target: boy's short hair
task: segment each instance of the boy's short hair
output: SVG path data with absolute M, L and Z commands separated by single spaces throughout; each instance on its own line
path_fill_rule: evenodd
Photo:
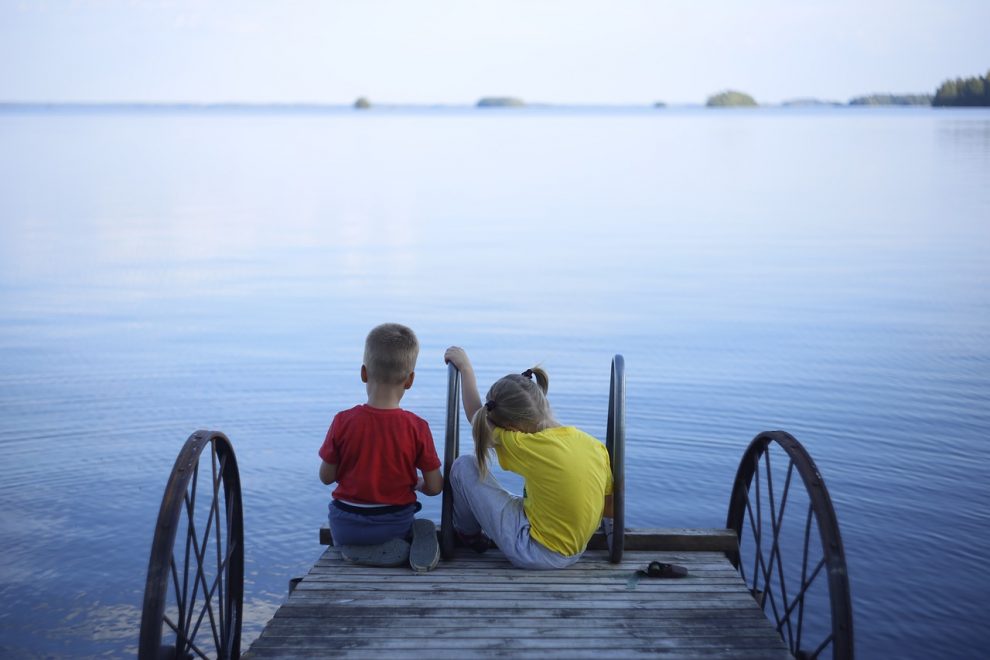
M 419 349 L 418 341 L 415 334 L 409 327 L 395 323 L 386 323 L 373 328 L 369 333 L 365 341 L 364 362 L 369 380 L 382 383 L 396 385 L 401 384 L 414 371 Z

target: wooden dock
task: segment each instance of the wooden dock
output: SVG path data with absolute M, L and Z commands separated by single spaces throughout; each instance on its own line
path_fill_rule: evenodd
M 330 546 L 290 594 L 244 657 L 259 658 L 341 657 L 350 658 L 461 658 L 480 655 L 520 658 L 615 658 L 645 656 L 724 658 L 790 658 L 790 652 L 725 556 L 735 548 L 736 538 L 730 530 L 627 530 L 622 563 L 610 564 L 602 536 L 596 535 L 582 559 L 571 568 L 549 571 L 514 569 L 496 549 L 480 555 L 462 547 L 430 573 L 418 574 L 404 568 L 357 567 L 342 560 L 337 549 Z M 636 574 L 654 560 L 683 565 L 690 571 L 686 578 L 650 578 Z
M 738 466 L 729 504 L 726 529 L 627 530 L 624 524 L 624 362 L 619 354 L 613 358 L 606 441 L 613 473 L 613 514 L 608 548 L 602 535 L 595 535 L 579 563 L 561 571 L 524 571 L 513 568 L 496 549 L 481 556 L 454 546 L 449 474 L 445 474 L 439 538 L 445 559 L 432 573 L 414 574 L 408 568 L 376 569 L 350 565 L 330 546 L 289 596 L 244 656 L 259 658 L 337 657 L 463 657 L 467 655 L 554 658 L 662 656 L 744 658 L 825 657 L 846 660 L 854 657 L 854 631 L 849 581 L 838 523 L 821 473 L 802 444 L 785 431 L 763 431 L 750 442 Z M 169 476 L 155 529 L 144 593 L 138 655 L 141 660 L 157 660 L 163 657 L 240 657 L 242 649 L 244 540 L 239 471 L 230 440 L 220 431 L 199 430 L 186 439 Z M 444 465 L 449 468 L 458 455 L 459 373 L 450 365 Z M 691 574 L 681 579 L 648 578 L 636 574 L 654 560 L 685 565 Z M 320 542 L 329 546 L 329 534 L 323 529 Z M 800 551 L 781 553 L 782 544 Z M 197 487 L 197 478 L 212 485 Z

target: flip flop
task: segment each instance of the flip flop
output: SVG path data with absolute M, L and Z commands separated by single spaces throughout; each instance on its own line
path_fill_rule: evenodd
M 482 531 L 471 535 L 467 535 L 455 529 L 456 540 L 459 545 L 471 549 L 475 552 L 481 554 L 490 549 L 497 547 L 491 539 Z
M 352 545 L 345 545 L 340 547 L 341 556 L 345 560 L 355 564 L 378 567 L 393 567 L 400 566 L 409 561 L 410 551 L 410 544 L 403 539 L 395 538 L 381 544 L 364 546 Z
M 635 572 L 639 575 L 654 578 L 680 578 L 688 576 L 688 572 L 685 567 L 675 564 L 670 564 L 657 561 L 651 561 L 646 570 L 639 570 Z

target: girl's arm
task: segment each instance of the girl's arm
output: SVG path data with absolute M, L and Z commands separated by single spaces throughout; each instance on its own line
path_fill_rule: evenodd
M 461 347 L 451 346 L 444 353 L 444 362 L 452 364 L 460 371 L 462 388 L 462 403 L 469 422 L 473 420 L 475 413 L 481 408 L 482 404 L 477 385 L 476 379 L 472 365 L 465 351 Z

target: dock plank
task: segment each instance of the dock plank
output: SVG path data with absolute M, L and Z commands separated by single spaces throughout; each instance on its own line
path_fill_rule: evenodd
M 404 657 L 462 658 L 469 654 L 491 657 L 572 658 L 630 657 L 789 658 L 788 650 L 722 552 L 708 549 L 724 542 L 724 537 L 708 543 L 688 530 L 681 530 L 700 550 L 627 550 L 621 564 L 610 564 L 604 551 L 590 549 L 576 566 L 554 571 L 528 571 L 512 567 L 496 549 L 480 555 L 462 549 L 430 573 L 418 574 L 402 568 L 384 569 L 349 565 L 331 545 L 301 580 L 244 656 L 252 658 L 296 658 L 315 657 L 376 658 L 400 654 Z M 689 577 L 678 579 L 654 579 L 635 574 L 653 559 L 687 566 Z
M 634 528 L 626 530 L 624 546 L 625 550 L 660 550 L 713 551 L 730 554 L 738 549 L 737 538 L 733 530 L 721 528 Z M 600 531 L 594 534 L 588 545 L 588 550 L 607 550 L 606 536 Z M 332 537 L 329 527 L 324 526 L 319 529 L 319 542 L 323 545 L 332 546 Z

